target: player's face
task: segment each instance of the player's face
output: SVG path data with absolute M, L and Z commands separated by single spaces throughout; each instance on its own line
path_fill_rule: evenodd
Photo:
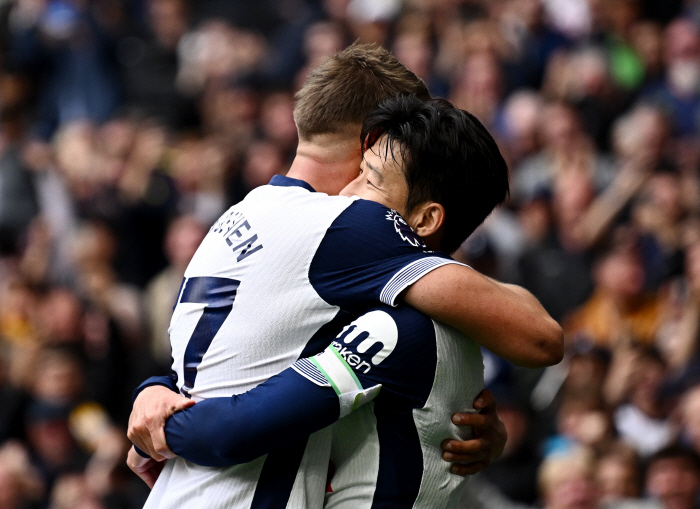
M 408 185 L 402 169 L 402 159 L 399 151 L 395 150 L 393 156 L 391 150 L 387 150 L 387 137 L 382 135 L 372 147 L 365 152 L 360 167 L 360 174 L 339 193 L 343 196 L 355 196 L 380 203 L 387 207 L 395 210 L 405 217 L 408 194 Z

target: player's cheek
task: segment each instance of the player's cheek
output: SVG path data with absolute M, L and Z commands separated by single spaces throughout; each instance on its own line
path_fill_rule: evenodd
M 359 177 L 347 184 L 341 191 L 339 195 L 349 197 L 357 195 L 359 196 L 358 191 L 358 185 Z

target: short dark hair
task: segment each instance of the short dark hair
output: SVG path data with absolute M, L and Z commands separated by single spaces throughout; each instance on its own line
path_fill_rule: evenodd
M 652 455 L 647 462 L 647 473 L 648 473 L 652 465 L 663 460 L 677 460 L 681 462 L 689 469 L 700 472 L 700 456 L 693 450 L 678 443 L 674 443 L 663 448 Z
M 376 44 L 364 44 L 354 43 L 344 50 L 328 58 L 311 72 L 301 89 L 296 94 L 294 117 L 300 138 L 307 139 L 312 135 L 342 132 L 352 125 L 360 125 L 367 114 L 376 108 L 382 100 L 401 94 L 413 94 L 424 99 L 431 99 L 426 84 L 412 72 L 399 62 L 397 58 L 384 48 Z
M 455 251 L 463 242 L 509 194 L 508 168 L 495 141 L 483 125 L 471 114 L 454 106 L 442 98 L 424 101 L 414 96 L 400 96 L 383 101 L 378 108 L 367 116 L 363 124 L 361 135 L 364 151 L 383 135 L 388 135 L 387 149 L 395 157 L 397 149 L 403 160 L 403 168 L 408 185 L 407 211 L 411 212 L 417 205 L 430 201 L 440 203 L 446 211 L 441 249 L 449 253 Z

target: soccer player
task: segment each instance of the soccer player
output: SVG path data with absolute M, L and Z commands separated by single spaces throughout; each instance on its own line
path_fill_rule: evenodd
M 441 459 L 440 444 L 446 435 L 465 439 L 459 428 L 447 422 L 449 415 L 469 407 L 483 386 L 483 365 L 479 345 L 452 328 L 433 321 L 411 307 L 376 306 L 328 333 L 331 345 L 320 354 L 294 363 L 291 367 L 248 392 L 231 398 L 210 398 L 171 417 L 165 429 L 168 442 L 175 453 L 196 464 L 222 467 L 246 462 L 295 442 L 303 443 L 307 436 L 355 410 L 334 426 L 331 458 L 336 468 L 325 507 L 353 509 L 388 507 L 454 507 L 461 497 L 466 478 L 449 474 L 449 465 Z M 426 103 L 414 97 L 398 97 L 386 101 L 364 121 L 363 139 L 377 141 L 365 154 L 360 175 L 340 193 L 374 200 L 394 210 L 391 219 L 406 237 L 429 248 L 453 251 L 464 233 L 469 231 L 470 206 L 450 189 L 463 187 L 473 171 L 480 171 L 495 143 L 475 118 L 440 99 Z M 317 492 L 321 492 L 330 447 L 305 463 L 306 476 L 317 479 Z M 282 483 L 276 482 L 258 499 L 273 498 Z M 315 505 L 308 494 L 303 507 L 319 506 L 319 497 Z M 507 171 L 501 159 L 501 167 L 483 170 Z M 320 435 L 330 437 L 330 428 Z M 411 228 L 422 234 L 420 240 Z
M 330 196 L 356 177 L 361 157 L 358 135 L 362 119 L 383 98 L 409 92 L 427 98 L 425 86 L 386 52 L 354 46 L 329 60 L 313 73 L 299 95 L 295 113 L 300 139 L 297 155 L 287 177 L 276 177 L 271 183 L 252 192 L 240 203 L 229 210 L 212 228 L 188 268 L 170 326 L 177 389 L 196 400 L 243 393 L 290 366 L 295 360 L 321 351 L 328 345 L 326 331 L 344 320 L 350 312 L 382 302 L 393 305 L 403 292 L 407 303 L 431 316 L 456 327 L 493 351 L 522 365 L 539 366 L 558 362 L 562 353 L 561 330 L 530 294 L 494 282 L 440 254 L 427 251 L 386 218 L 390 210 L 370 201 Z M 277 492 L 288 502 L 304 490 L 304 468 L 294 469 L 314 454 L 315 445 L 310 438 L 306 449 L 273 453 L 246 464 L 222 470 L 194 466 L 179 458 L 168 462 L 157 482 L 178 490 L 177 506 L 203 499 L 209 507 L 255 507 L 268 481 L 277 477 L 281 463 L 292 470 L 290 490 Z M 472 204 L 474 229 L 504 196 L 488 196 L 480 172 L 461 195 Z M 133 407 L 138 422 L 140 411 L 150 406 L 145 389 Z M 187 405 L 167 402 L 158 409 L 181 408 Z M 158 450 L 147 451 L 158 458 Z

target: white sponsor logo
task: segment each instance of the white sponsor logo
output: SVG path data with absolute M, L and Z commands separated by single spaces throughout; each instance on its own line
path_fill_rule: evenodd
M 378 343 L 383 347 L 371 359 L 372 365 L 378 365 L 395 349 L 398 339 L 398 330 L 395 322 L 389 314 L 383 311 L 372 311 L 359 318 L 343 329 L 341 333 L 333 344 L 341 355 L 351 367 L 366 373 L 371 369 L 370 365 L 359 356 L 344 346 L 353 343 L 359 338 L 363 338 L 354 349 L 359 353 L 365 353 L 374 345 Z

